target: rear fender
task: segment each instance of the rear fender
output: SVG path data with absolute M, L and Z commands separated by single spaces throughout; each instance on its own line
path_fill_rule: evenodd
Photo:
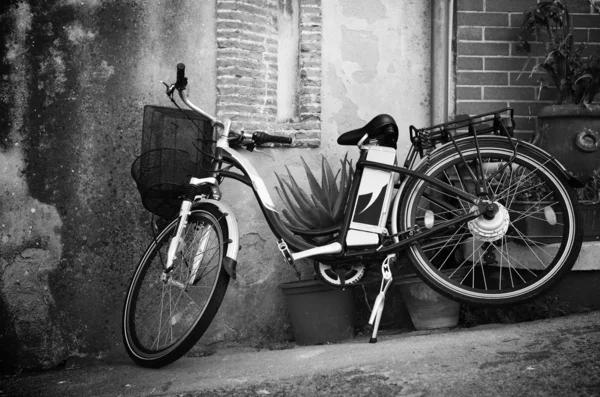
M 544 156 L 550 158 L 550 160 L 558 169 L 564 176 L 567 180 L 569 184 L 572 188 L 580 188 L 584 186 L 584 183 L 580 180 L 572 175 L 556 158 L 549 153 L 543 149 L 530 143 L 523 141 L 518 141 L 519 146 L 526 146 L 541 156 Z
M 513 142 L 521 146 L 526 146 L 538 155 L 549 158 L 551 163 L 554 164 L 559 171 L 566 179 L 572 188 L 580 188 L 584 186 L 584 182 L 575 177 L 553 156 L 545 150 L 525 141 L 519 140 L 513 138 Z M 479 136 L 478 138 L 479 142 L 492 141 L 506 141 L 507 137 L 489 136 Z M 472 142 L 473 138 L 471 137 L 466 137 L 456 140 L 457 144 Z M 452 144 L 450 142 L 446 150 L 455 150 Z M 440 151 L 444 151 L 444 147 L 440 147 Z M 436 150 L 435 155 L 439 152 Z

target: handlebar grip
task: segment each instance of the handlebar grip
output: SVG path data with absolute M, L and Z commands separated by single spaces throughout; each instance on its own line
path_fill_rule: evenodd
M 182 63 L 178 63 L 177 66 L 177 75 L 176 86 L 179 88 L 184 88 L 187 84 L 187 78 L 185 78 L 185 65 Z
M 288 137 L 280 136 L 276 136 L 268 135 L 268 142 L 278 143 L 287 144 L 291 144 L 292 142 L 292 138 Z
M 293 139 L 289 137 L 279 136 L 275 136 L 262 132 L 255 132 L 253 135 L 253 141 L 258 145 L 265 143 L 273 142 L 271 143 L 291 144 Z

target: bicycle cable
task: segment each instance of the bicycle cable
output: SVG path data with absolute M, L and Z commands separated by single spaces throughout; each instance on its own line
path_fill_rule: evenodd
M 202 138 L 198 138 L 192 141 L 192 145 L 196 150 L 202 154 L 207 156 L 213 159 L 217 159 L 213 154 L 206 151 L 197 146 L 196 142 L 205 143 L 210 143 L 212 144 L 218 142 L 214 139 Z M 177 108 L 188 120 L 190 122 L 194 125 L 197 130 L 200 130 L 200 126 L 182 109 L 174 99 L 172 95 L 167 95 L 171 101 Z M 202 166 L 202 163 L 200 163 L 199 166 L 202 171 L 209 172 L 212 170 L 207 169 Z

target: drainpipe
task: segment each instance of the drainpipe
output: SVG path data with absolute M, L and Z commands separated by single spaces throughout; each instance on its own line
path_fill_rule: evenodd
M 432 0 L 432 41 L 431 46 L 432 50 L 431 57 L 431 124 L 438 124 L 448 120 L 449 113 L 453 113 L 454 101 L 454 93 L 450 83 L 453 78 L 453 58 L 451 54 L 453 35 L 453 16 L 454 0 Z

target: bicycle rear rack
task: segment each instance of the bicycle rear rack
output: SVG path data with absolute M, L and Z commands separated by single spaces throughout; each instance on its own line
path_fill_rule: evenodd
M 502 135 L 506 137 L 513 147 L 513 155 L 506 164 L 496 170 L 491 177 L 499 174 L 514 161 L 517 155 L 517 149 L 513 139 L 515 125 L 513 108 L 506 108 L 491 112 L 485 113 L 474 116 L 460 115 L 453 121 L 419 129 L 411 125 L 409 129 L 412 145 L 404 164 L 405 168 L 411 168 L 417 154 L 428 161 L 429 155 L 437 147 L 451 142 L 464 163 L 466 162 L 456 140 L 467 137 L 472 137 L 477 149 L 479 160 L 476 171 L 478 175 L 483 176 L 482 161 L 479 149 L 479 136 L 492 134 L 498 136 Z M 471 169 L 466 167 L 473 181 L 478 181 L 476 189 L 479 196 L 488 194 L 485 181 L 475 175 Z

